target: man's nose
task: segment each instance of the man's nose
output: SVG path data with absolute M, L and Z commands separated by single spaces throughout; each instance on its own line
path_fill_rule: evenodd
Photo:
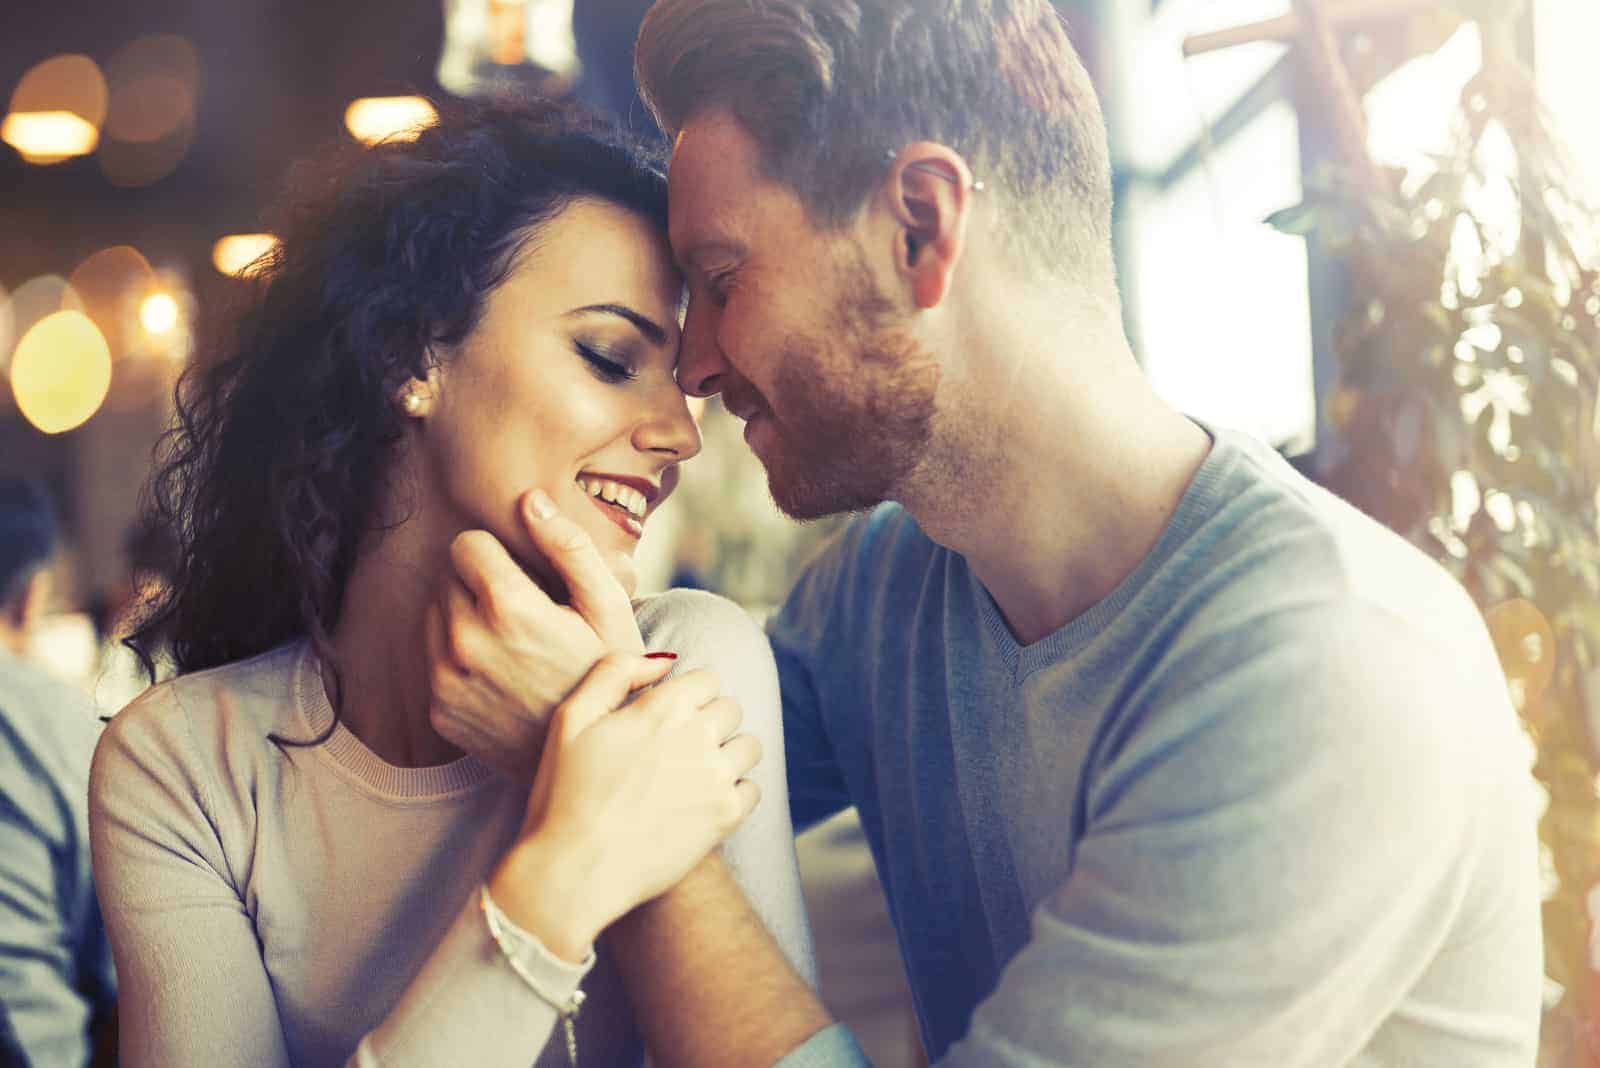
M 730 368 L 716 337 L 714 313 L 706 306 L 704 301 L 692 297 L 687 310 L 677 372 L 678 383 L 684 392 L 693 396 L 707 397 L 722 391 Z

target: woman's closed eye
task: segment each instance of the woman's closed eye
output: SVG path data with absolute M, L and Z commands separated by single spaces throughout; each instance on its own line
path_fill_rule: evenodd
M 607 354 L 607 350 L 581 341 L 574 341 L 575 349 L 598 377 L 607 382 L 618 383 L 635 379 L 639 373 L 626 363 Z

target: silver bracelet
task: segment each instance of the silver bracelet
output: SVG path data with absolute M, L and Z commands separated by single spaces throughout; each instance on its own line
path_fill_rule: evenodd
M 582 990 L 574 990 L 570 997 L 563 1001 L 551 996 L 528 970 L 518 956 L 508 928 L 521 931 L 503 912 L 493 900 L 486 882 L 480 888 L 480 903 L 489 933 L 512 969 L 534 994 L 555 1010 L 563 1026 L 569 1065 L 573 1068 L 579 1068 L 575 1022 L 586 997 Z

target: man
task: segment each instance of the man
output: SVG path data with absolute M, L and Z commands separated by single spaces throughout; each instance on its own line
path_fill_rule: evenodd
M 81 1068 L 95 1058 L 93 1031 L 110 1027 L 115 994 L 114 974 L 91 879 L 87 822 L 87 779 L 99 725 L 87 698 L 20 659 L 48 596 L 49 565 L 57 547 L 56 526 L 45 494 L 25 481 L 0 481 L 0 1001 L 23 1051 L 34 1068 Z M 114 1053 L 107 1048 L 100 1063 L 113 1063 Z
M 1527 1066 L 1534 1060 L 1542 988 L 1534 815 L 1524 747 L 1489 638 L 1465 593 L 1418 551 L 1301 478 L 1259 443 L 1188 420 L 1156 397 L 1125 341 L 1111 249 L 1109 160 L 1099 105 L 1054 11 L 1045 0 L 660 0 L 643 25 L 637 56 L 642 92 L 673 139 L 671 241 L 690 285 L 679 381 L 691 394 L 721 393 L 766 469 L 775 501 L 796 519 L 866 508 L 809 568 L 769 628 L 784 688 L 787 757 L 796 826 L 857 806 L 888 896 L 930 1060 L 939 1065 Z M 772 1063 L 849 1063 L 857 1055 L 751 933 L 736 898 L 712 863 L 612 931 L 658 1063 Z M 620 593 L 568 522 L 533 517 L 530 546 L 565 574 L 573 608 L 557 608 L 494 561 L 456 555 L 469 587 L 501 575 L 493 611 L 453 606 L 461 662 L 439 666 L 441 719 L 540 718 L 600 646 L 628 643 Z M 564 674 L 540 645 L 580 660 Z

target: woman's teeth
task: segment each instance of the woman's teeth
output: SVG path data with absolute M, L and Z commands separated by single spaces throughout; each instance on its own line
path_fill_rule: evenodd
M 633 488 L 605 479 L 584 476 L 577 479 L 577 484 L 589 495 L 618 506 L 637 519 L 644 520 L 649 504 L 644 494 Z

